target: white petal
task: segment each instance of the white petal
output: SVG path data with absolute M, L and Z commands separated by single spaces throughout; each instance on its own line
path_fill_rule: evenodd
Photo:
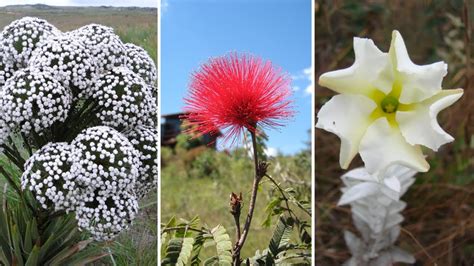
M 463 89 L 458 89 L 454 90 L 444 90 L 431 98 L 419 104 L 416 104 L 414 109 L 409 111 L 398 111 L 396 114 L 396 119 L 399 125 L 402 134 L 408 143 L 414 145 L 418 144 L 423 145 L 435 151 L 437 151 L 440 146 L 446 143 L 452 142 L 454 138 L 444 131 L 437 122 L 437 116 L 439 112 L 451 105 L 461 97 L 463 93 Z
M 398 129 L 390 125 L 385 117 L 381 117 L 371 124 L 367 130 L 360 143 L 360 154 L 367 170 L 369 173 L 383 176 L 387 168 L 394 164 L 400 164 L 414 169 L 420 172 L 425 172 L 429 169 L 429 165 L 426 161 L 419 146 L 413 146 L 406 142 Z
M 359 95 L 336 95 L 322 107 L 318 114 L 318 120 L 316 127 L 326 130 L 335 134 L 341 139 L 340 160 L 341 168 L 346 169 L 351 161 L 358 152 L 360 141 L 368 126 L 370 113 L 376 108 L 376 104 L 367 97 Z
M 393 31 L 391 46 L 389 52 L 393 65 L 397 72 L 395 75 L 402 83 L 402 90 L 399 99 L 401 103 L 408 104 L 422 101 L 434 95 L 440 91 L 443 78 L 447 73 L 447 65 L 443 62 L 439 62 L 428 65 L 417 65 L 412 62 L 409 57 L 405 44 L 401 35 L 398 31 Z
M 378 79 L 381 72 L 388 67 L 390 62 L 388 54 L 380 51 L 375 45 L 373 41 L 368 39 L 354 37 L 354 43 L 355 61 L 353 65 L 348 68 L 325 73 L 319 77 L 319 84 L 339 93 L 362 94 L 366 94 L 374 89 L 373 84 Z M 390 91 L 384 91 L 387 93 Z
M 338 203 L 339 206 L 342 205 L 348 204 L 354 201 L 376 194 L 379 190 L 379 186 L 377 183 L 369 182 L 365 182 L 354 186 L 350 188 L 346 191 L 343 194 Z

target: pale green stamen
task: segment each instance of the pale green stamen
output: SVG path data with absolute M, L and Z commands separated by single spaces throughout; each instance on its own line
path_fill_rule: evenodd
M 388 95 L 381 101 L 381 106 L 382 110 L 386 113 L 393 113 L 397 111 L 399 103 L 398 99 L 392 96 Z

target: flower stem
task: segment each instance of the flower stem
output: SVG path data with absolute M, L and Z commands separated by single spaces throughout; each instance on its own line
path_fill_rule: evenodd
M 253 215 L 256 202 L 257 195 L 259 182 L 265 174 L 266 171 L 262 171 L 262 168 L 260 164 L 258 156 L 257 147 L 256 134 L 250 130 L 252 141 L 254 157 L 255 175 L 254 177 L 250 201 L 248 213 L 246 219 L 241 236 L 237 241 L 234 247 L 233 252 L 233 265 L 237 266 L 241 265 L 240 252 L 245 242 L 248 235 Z

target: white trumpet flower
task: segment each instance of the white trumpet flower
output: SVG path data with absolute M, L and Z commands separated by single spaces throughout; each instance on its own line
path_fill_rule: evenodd
M 359 152 L 369 173 L 382 176 L 390 165 L 400 164 L 422 172 L 428 171 L 429 166 L 421 150 L 421 145 L 437 151 L 440 146 L 455 139 L 442 129 L 437 121 L 438 113 L 458 100 L 463 94 L 463 89 L 442 90 L 442 79 L 447 73 L 447 64 L 439 62 L 428 65 L 416 65 L 410 59 L 402 37 L 398 31 L 393 31 L 391 45 L 388 53 L 381 52 L 370 39 L 354 38 L 355 63 L 348 68 L 325 73 L 319 77 L 319 84 L 341 94 L 335 96 L 324 105 L 318 114 L 317 127 L 336 134 L 341 139 L 340 166 L 346 170 L 353 159 Z

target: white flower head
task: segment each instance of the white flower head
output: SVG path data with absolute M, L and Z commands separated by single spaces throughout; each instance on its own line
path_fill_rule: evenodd
M 65 88 L 47 72 L 40 72 L 37 68 L 28 67 L 17 71 L 4 85 L 0 94 L 0 109 L 5 123 L 12 129 L 18 128 L 23 132 L 27 134 L 33 130 L 42 136 L 44 130 L 50 127 L 57 122 L 63 122 L 66 118 L 72 102 L 72 95 L 69 89 Z
M 102 124 L 108 126 L 121 130 L 129 128 L 133 128 L 139 125 L 150 125 L 153 117 L 155 117 L 156 104 L 151 92 L 151 87 L 147 85 L 139 75 L 134 73 L 126 67 L 118 67 L 102 75 L 96 80 L 96 84 L 90 91 L 91 97 L 95 99 L 101 108 L 96 115 Z
M 112 128 L 104 126 L 98 126 L 85 129 L 71 142 L 74 154 L 70 155 L 74 158 L 74 163 L 71 171 L 77 175 L 77 181 L 81 187 L 103 196 L 111 194 L 116 194 L 123 191 L 132 191 L 139 174 L 138 170 L 141 166 L 140 157 L 139 153 L 125 136 Z
M 96 241 L 108 241 L 112 239 L 117 235 L 124 230 L 126 230 L 134 219 L 138 211 L 138 203 L 136 197 L 132 194 L 125 192 L 118 195 L 110 194 L 103 196 L 99 195 L 95 195 L 81 202 L 80 203 L 76 210 L 76 217 L 79 229 L 88 231 Z
M 74 211 L 78 192 L 75 177 L 70 171 L 72 163 L 71 156 L 71 147 L 66 143 L 50 143 L 35 152 L 25 163 L 25 168 L 21 178 L 22 190 L 27 189 L 31 191 L 42 208 L 46 209 Z
M 89 51 L 78 41 L 72 38 L 70 35 L 63 34 L 48 38 L 34 51 L 29 62 L 30 65 L 38 68 L 43 71 L 48 71 L 62 83 L 66 87 L 71 89 L 75 96 L 79 96 L 87 89 L 93 85 L 93 81 L 98 74 L 96 64 Z
M 324 105 L 318 114 L 317 127 L 338 135 L 341 140 L 340 164 L 343 169 L 347 168 L 354 157 L 359 152 L 369 173 L 381 175 L 393 164 L 401 164 L 421 172 L 427 171 L 429 166 L 421 150 L 421 145 L 436 151 L 441 145 L 455 140 L 440 127 L 437 121 L 437 114 L 458 100 L 463 94 L 463 89 L 442 90 L 442 79 L 447 73 L 447 66 L 443 61 L 427 65 L 416 65 L 410 59 L 402 37 L 398 31 L 393 31 L 389 53 L 382 53 L 370 39 L 354 38 L 355 62 L 351 67 L 326 73 L 320 76 L 319 84 L 339 93 Z
M 114 32 L 112 28 L 97 24 L 89 24 L 78 29 L 67 33 L 68 35 L 82 43 L 90 52 L 96 61 L 99 72 L 110 70 L 115 67 L 123 66 L 127 63 L 126 52 L 126 48 L 118 36 Z
M 141 76 L 146 83 L 150 86 L 156 89 L 157 77 L 157 68 L 153 60 L 143 48 L 136 45 L 130 43 L 126 43 L 125 46 L 127 54 L 127 67 L 135 73 Z
M 141 199 L 157 185 L 158 173 L 158 135 L 156 127 L 139 126 L 124 133 L 136 149 L 139 151 L 140 155 L 141 166 L 139 169 L 139 175 L 134 189 L 138 199 Z
M 26 67 L 32 53 L 34 49 L 42 43 L 46 39 L 51 36 L 57 35 L 61 34 L 59 30 L 45 20 L 33 17 L 25 17 L 14 21 L 5 27 L 1 33 L 0 38 L 0 46 L 2 46 L 1 51 L 4 56 L 4 60 L 10 64 L 18 68 Z

